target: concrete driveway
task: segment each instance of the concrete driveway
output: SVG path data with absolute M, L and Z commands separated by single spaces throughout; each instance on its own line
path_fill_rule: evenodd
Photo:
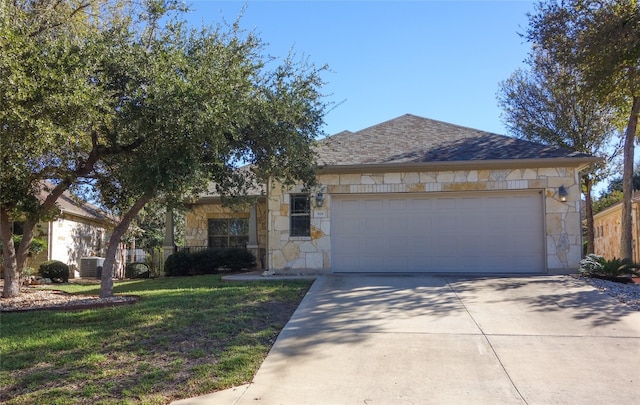
M 634 311 L 583 282 L 566 276 L 513 277 L 509 278 L 471 278 L 448 276 L 320 276 L 279 337 L 251 384 L 205 396 L 176 402 L 180 404 L 568 404 L 640 404 L 640 312 Z

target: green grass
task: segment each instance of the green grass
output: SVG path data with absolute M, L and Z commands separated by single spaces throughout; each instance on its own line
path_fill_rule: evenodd
M 199 276 L 122 282 L 115 285 L 114 293 L 140 296 L 136 304 L 79 311 L 51 311 L 16 313 L 2 313 L 0 320 L 0 402 L 11 404 L 165 404 L 173 400 L 204 394 L 248 382 L 260 366 L 277 335 L 288 320 L 311 284 L 307 281 L 265 281 L 241 283 L 221 281 L 220 276 Z M 97 295 L 99 286 L 70 284 L 56 288 L 72 293 Z

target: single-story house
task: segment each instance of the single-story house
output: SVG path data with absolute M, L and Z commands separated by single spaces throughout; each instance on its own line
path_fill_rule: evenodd
M 34 237 L 44 239 L 47 243 L 47 249 L 30 259 L 28 266 L 36 270 L 42 262 L 49 260 L 58 260 L 70 266 L 70 278 L 80 277 L 80 258 L 91 256 L 104 256 L 107 244 L 114 222 L 96 206 L 73 197 L 69 192 L 65 191 L 57 201 L 56 204 L 60 210 L 60 214 L 56 219 L 36 224 Z M 13 223 L 13 233 L 21 234 L 21 223 Z
M 582 248 L 579 172 L 599 159 L 588 155 L 407 114 L 356 132 L 345 131 L 319 141 L 317 178 L 320 185 L 307 193 L 300 187 L 288 188 L 266 183 L 251 207 L 244 209 L 225 208 L 214 194 L 204 196 L 192 204 L 186 216 L 185 242 L 187 247 L 206 246 L 212 247 L 245 246 L 257 252 L 263 268 L 278 273 L 400 272 L 515 273 L 549 273 L 574 271 L 580 264 Z
M 609 259 L 616 257 L 620 258 L 621 235 L 622 202 L 618 202 L 594 215 L 594 252 L 599 255 Z M 632 258 L 635 263 L 640 263 L 640 191 L 635 191 L 632 195 Z

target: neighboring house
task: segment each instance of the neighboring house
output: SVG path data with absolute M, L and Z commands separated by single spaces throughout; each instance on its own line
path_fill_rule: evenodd
M 594 215 L 594 249 L 595 253 L 609 259 L 620 257 L 621 233 L 622 202 L 618 202 Z M 635 191 L 632 195 L 632 258 L 635 263 L 640 263 L 640 191 Z
M 98 207 L 86 202 L 80 202 L 66 190 L 56 203 L 61 212 L 57 219 L 47 222 L 37 223 L 33 236 L 44 239 L 47 243 L 47 250 L 30 259 L 29 266 L 37 270 L 40 264 L 47 260 L 58 260 L 70 266 L 70 278 L 80 277 L 80 258 L 90 256 L 103 256 L 113 223 Z M 17 223 L 13 227 L 19 227 Z
M 317 177 L 320 185 L 309 193 L 298 187 L 289 190 L 273 184 L 265 185 L 262 193 L 255 193 L 255 204 L 245 209 L 224 208 L 216 195 L 205 196 L 193 204 L 186 216 L 185 242 L 187 247 L 245 245 L 263 258 L 262 268 L 280 273 L 381 272 L 537 273 L 574 271 L 579 265 L 582 249 L 579 171 L 599 159 L 587 155 L 410 115 L 402 116 L 356 132 L 346 131 L 319 141 Z

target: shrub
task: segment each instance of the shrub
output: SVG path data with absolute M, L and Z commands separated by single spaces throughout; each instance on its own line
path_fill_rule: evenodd
M 165 262 L 165 272 L 166 276 L 184 276 L 193 275 L 216 274 L 222 268 L 229 269 L 236 271 L 242 269 L 249 269 L 255 267 L 256 263 L 256 257 L 250 252 L 245 249 L 239 248 L 233 248 L 229 249 L 207 249 L 192 253 L 180 252 L 170 255 Z
M 185 252 L 177 252 L 167 257 L 164 267 L 165 275 L 169 277 L 174 276 L 185 276 L 190 275 L 190 271 L 192 266 L 192 259 L 191 255 Z
M 211 274 L 217 273 L 219 268 L 223 265 L 223 251 L 216 249 L 207 249 L 192 253 L 192 273 L 196 275 Z
M 593 254 L 588 254 L 580 263 L 579 273 L 587 276 L 611 279 L 627 278 L 640 275 L 640 265 L 634 263 L 629 259 L 621 259 L 615 258 L 608 260 L 601 256 Z
M 134 262 L 132 263 L 127 263 L 125 270 L 125 277 L 130 279 L 145 278 L 150 278 L 150 270 L 149 266 L 145 263 L 139 262 Z
M 70 272 L 69 271 L 69 266 L 62 262 L 55 260 L 50 260 L 52 261 L 47 261 L 40 264 L 39 271 L 40 276 L 44 278 L 48 278 L 55 282 L 55 281 L 68 282 Z
M 252 253 L 245 249 L 239 248 L 231 248 L 223 251 L 223 263 L 224 267 L 228 268 L 234 271 L 237 271 L 241 269 L 250 269 L 256 266 L 256 257 Z

